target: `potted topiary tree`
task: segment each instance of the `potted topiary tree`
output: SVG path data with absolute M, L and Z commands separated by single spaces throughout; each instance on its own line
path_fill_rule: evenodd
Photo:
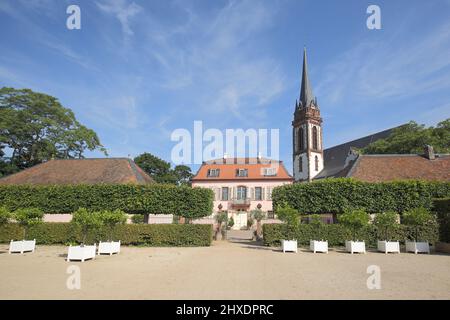
M 22 226 L 23 230 L 23 241 L 15 241 L 11 240 L 10 245 L 9 253 L 17 252 L 21 253 L 28 252 L 34 252 L 36 244 L 36 239 L 30 240 L 26 240 L 27 234 L 31 226 L 36 225 L 42 223 L 44 214 L 42 210 L 35 208 L 23 208 L 15 211 L 12 216 L 17 223 Z
M 378 235 L 385 239 L 383 240 L 378 240 L 377 243 L 378 250 L 387 254 L 391 252 L 394 253 L 400 253 L 399 241 L 391 241 L 393 233 L 398 227 L 397 217 L 397 213 L 392 211 L 377 214 L 373 222 L 376 227 L 378 231 Z
M 296 233 L 298 229 L 299 221 L 299 213 L 293 208 L 286 204 L 277 206 L 276 213 L 279 219 L 284 222 L 285 226 L 285 230 L 284 234 L 286 238 L 281 240 L 282 252 L 297 252 L 297 248 L 298 246 L 296 238 Z
M 261 240 L 262 238 L 262 233 L 261 222 L 265 217 L 265 213 L 260 209 L 258 208 L 251 211 L 251 216 L 256 222 L 256 240 Z
M 402 218 L 402 222 L 409 227 L 413 229 L 413 233 L 414 241 L 410 241 L 406 240 L 406 252 L 423 253 L 430 253 L 430 248 L 429 243 L 427 239 L 419 239 L 419 229 L 422 227 L 433 221 L 433 216 L 430 211 L 425 208 L 416 208 L 408 211 L 404 212 Z
M 120 253 L 120 249 L 121 241 L 113 241 L 113 234 L 114 228 L 118 225 L 122 224 L 122 225 L 126 223 L 127 217 L 126 213 L 118 209 L 114 211 L 107 211 L 107 210 L 96 213 L 99 217 L 102 223 L 106 228 L 108 232 L 108 236 L 109 238 L 107 242 L 99 241 L 98 254 L 107 254 L 111 255 L 115 253 Z
M 355 253 L 366 253 L 365 242 L 363 241 L 358 241 L 358 232 L 363 228 L 368 226 L 370 218 L 368 214 L 364 210 L 360 209 L 356 209 L 354 210 L 348 210 L 339 216 L 339 222 L 351 230 L 352 236 L 352 240 L 346 240 L 345 243 L 346 250 L 352 254 Z
M 324 225 L 322 218 L 319 214 L 314 214 L 309 216 L 309 223 L 312 227 L 314 231 L 315 238 L 319 239 L 317 240 L 310 240 L 310 250 L 314 253 L 319 252 L 328 253 L 328 241 L 322 239 L 322 232 Z
M 80 246 L 75 246 L 69 245 L 68 252 L 67 261 L 77 260 L 81 260 L 83 262 L 88 259 L 95 259 L 96 251 L 96 244 L 89 246 L 85 245 L 88 233 L 93 230 L 100 228 L 102 225 L 102 221 L 98 215 L 83 208 L 79 208 L 73 215 L 71 223 L 75 226 L 80 228 L 82 233 L 82 242 Z
M 227 211 L 220 211 L 215 215 L 215 219 L 217 224 L 217 228 L 215 231 L 214 240 L 216 240 L 218 239 L 218 235 L 220 232 L 222 236 L 222 240 L 226 240 L 226 232 L 228 219 L 228 215 Z
M 231 228 L 233 227 L 235 223 L 233 217 L 229 217 L 231 218 L 228 220 L 227 226 L 227 230 L 233 229 Z

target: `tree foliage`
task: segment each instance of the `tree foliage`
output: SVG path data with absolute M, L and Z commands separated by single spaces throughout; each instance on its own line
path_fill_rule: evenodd
M 192 174 L 190 167 L 183 165 L 177 165 L 172 170 L 170 163 L 153 155 L 149 153 L 144 153 L 134 158 L 134 162 L 153 178 L 156 182 L 161 183 L 183 185 L 188 185 L 193 175 Z
M 450 153 L 450 118 L 437 124 L 436 127 L 427 127 L 412 121 L 405 125 L 398 128 L 394 129 L 391 135 L 385 139 L 378 140 L 362 149 L 361 152 L 367 154 L 423 154 L 425 145 L 431 145 L 437 153 Z
M 35 165 L 52 158 L 62 159 L 73 158 L 82 158 L 85 150 L 100 150 L 106 154 L 106 150 L 102 145 L 96 133 L 79 123 L 71 110 L 62 106 L 58 99 L 46 94 L 34 92 L 29 89 L 18 89 L 3 87 L 0 91 L 0 171 L 3 175 Z M 5 148 L 11 151 L 11 155 L 7 160 L 5 156 Z

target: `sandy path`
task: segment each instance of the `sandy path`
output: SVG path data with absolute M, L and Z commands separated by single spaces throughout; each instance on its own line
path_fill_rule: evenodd
M 314 254 L 304 251 L 294 254 L 283 254 L 273 249 L 255 246 L 250 243 L 225 242 L 215 242 L 212 247 L 198 248 L 144 248 L 124 247 L 119 256 L 102 256 L 93 261 L 67 263 L 64 258 L 67 248 L 59 246 L 39 246 L 35 253 L 22 255 L 7 255 L 5 245 L 0 245 L 0 272 L 3 276 L 0 285 L 0 299 L 213 299 L 413 299 L 450 299 L 450 256 L 437 254 L 427 255 L 416 255 L 403 253 L 399 255 L 387 255 L 371 252 L 365 255 L 352 255 L 333 250 L 328 254 Z M 367 290 L 366 281 L 369 276 L 366 272 L 368 265 L 378 265 L 381 269 L 381 290 Z M 81 271 L 81 290 L 67 290 L 66 281 L 69 276 L 66 272 L 68 265 L 78 265 Z

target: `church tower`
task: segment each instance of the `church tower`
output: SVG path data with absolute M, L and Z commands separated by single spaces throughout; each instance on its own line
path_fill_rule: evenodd
M 296 182 L 307 181 L 311 181 L 324 167 L 322 137 L 322 120 L 317 100 L 313 95 L 308 76 L 307 64 L 306 47 L 303 53 L 303 64 L 301 88 L 299 101 L 296 101 L 295 106 L 294 119 L 292 123 L 293 129 L 293 169 L 294 177 Z

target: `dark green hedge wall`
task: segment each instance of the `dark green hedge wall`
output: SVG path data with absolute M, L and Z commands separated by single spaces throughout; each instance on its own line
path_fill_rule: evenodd
M 434 205 L 433 209 L 437 214 L 439 225 L 439 237 L 440 241 L 450 243 L 450 198 L 445 198 L 441 199 L 434 199 Z
M 122 244 L 127 245 L 150 246 L 210 246 L 212 239 L 212 225 L 207 225 L 195 224 L 187 225 L 183 224 L 179 225 L 175 224 L 144 224 L 138 225 L 129 224 L 116 226 L 111 235 L 107 228 L 103 228 L 93 231 L 88 235 L 86 243 L 91 244 L 95 242 L 104 241 L 109 239 L 120 240 Z M 43 223 L 30 228 L 27 234 L 27 239 L 36 239 L 38 244 L 43 244 L 47 245 L 60 244 L 66 245 L 80 243 L 82 240 L 82 235 L 80 229 L 72 224 L 68 223 Z M 0 227 L 0 243 L 8 243 L 12 240 L 20 240 L 23 236 L 23 228 L 17 224 L 9 224 L 4 226 Z
M 363 208 L 369 213 L 375 213 L 393 210 L 400 213 L 413 208 L 419 207 L 432 208 L 433 198 L 450 197 L 450 182 L 403 181 L 382 183 L 373 183 L 363 182 L 347 178 L 341 178 L 339 179 L 328 179 L 316 181 L 309 183 L 299 183 L 278 187 L 273 190 L 272 197 L 275 211 L 277 205 L 284 202 L 296 209 L 301 213 L 342 213 L 345 208 Z
M 41 208 L 46 213 L 72 213 L 81 207 L 95 211 L 120 209 L 128 213 L 173 214 L 189 218 L 198 218 L 210 215 L 213 208 L 213 194 L 210 189 L 202 188 L 192 188 L 185 186 L 176 186 L 155 184 L 149 185 L 103 185 L 36 186 L 0 186 L 0 205 L 12 210 L 29 207 Z
M 341 224 L 327 224 L 322 227 L 319 232 L 308 224 L 300 224 L 295 233 L 295 237 L 299 245 L 309 245 L 309 241 L 314 239 L 319 240 L 319 239 L 328 240 L 329 246 L 344 246 L 346 240 L 352 239 L 352 232 Z M 279 246 L 282 239 L 285 239 L 286 227 L 284 224 L 263 224 L 263 237 L 265 246 Z M 381 234 L 379 235 L 377 230 L 372 224 L 359 232 L 358 236 L 358 240 L 365 240 L 367 247 L 376 247 L 377 240 L 382 238 Z M 419 229 L 418 235 L 419 240 L 426 240 L 434 244 L 438 239 L 438 224 L 434 222 Z M 403 242 L 407 239 L 412 240 L 414 239 L 415 230 L 400 224 L 398 229 L 392 238 L 397 240 Z

